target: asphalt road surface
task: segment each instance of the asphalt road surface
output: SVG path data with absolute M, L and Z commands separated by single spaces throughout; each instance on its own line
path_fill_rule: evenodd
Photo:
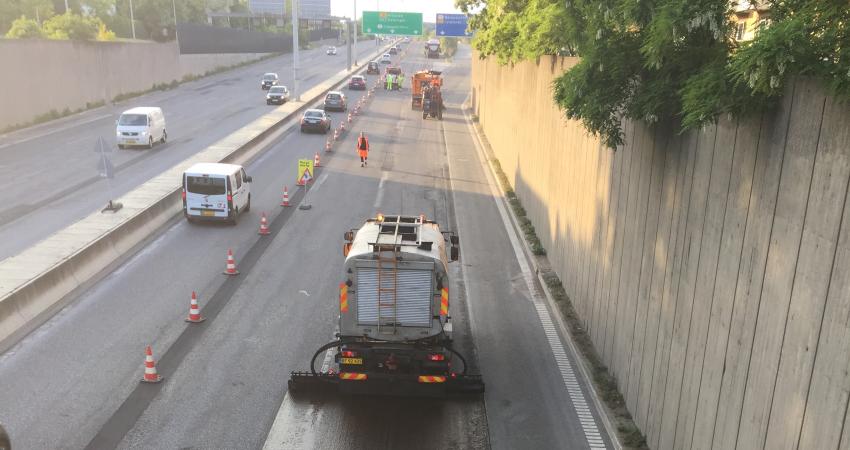
M 253 178 L 251 211 L 235 225 L 191 225 L 180 219 L 153 241 L 0 358 L 0 418 L 20 448 L 298 448 L 377 449 L 493 448 L 590 449 L 587 426 L 599 417 L 591 402 L 586 414 L 565 383 L 564 372 L 574 355 L 559 353 L 562 336 L 545 323 L 524 256 L 517 251 L 515 232 L 506 226 L 460 107 L 468 92 L 470 51 L 464 46 L 452 63 L 422 59 L 418 43 L 400 61 L 407 74 L 424 67 L 444 68 L 446 109 L 443 121 L 422 120 L 421 113 L 410 109 L 410 93 L 380 90 L 333 153 L 324 157 L 308 197 L 311 210 L 278 207 L 283 184 L 293 186 L 298 158 L 310 158 L 325 140 L 321 135 L 288 134 L 247 167 Z M 343 233 L 377 212 L 426 215 L 459 234 L 462 248 L 461 261 L 452 264 L 451 307 L 457 348 L 469 358 L 473 371 L 482 373 L 488 392 L 475 398 L 447 400 L 326 396 L 294 399 L 286 392 L 289 371 L 306 369 L 315 350 L 332 339 L 338 312 L 337 287 L 341 278 Z M 156 385 L 140 384 L 145 346 L 151 344 L 164 382 Z M 199 325 L 184 323 L 191 291 L 196 289 L 206 321 Z M 368 167 L 361 167 L 353 143 L 359 130 L 369 133 L 371 148 Z M 227 248 L 233 248 L 241 275 L 223 276 Z M 272 236 L 256 235 L 261 212 L 269 213 Z M 585 379 L 576 379 L 578 392 L 588 395 Z M 302 191 L 292 191 L 294 205 L 304 200 Z M 611 445 L 600 426 L 601 447 Z M 351 92 L 352 103 L 362 94 Z
M 181 85 L 176 89 L 148 94 L 109 106 L 0 137 L 0 188 L 5 200 L 0 207 L 0 234 L 16 237 L 0 246 L 0 260 L 14 255 L 53 233 L 102 208 L 110 198 L 116 198 L 263 115 L 276 106 L 265 104 L 265 91 L 260 89 L 259 82 L 264 72 L 278 72 L 281 84 L 292 87 L 291 53 Z M 150 149 L 137 148 L 120 150 L 115 145 L 115 121 L 122 111 L 138 106 L 160 106 L 164 111 L 169 142 Z M 305 91 L 346 67 L 347 59 L 343 48 L 336 57 L 325 55 L 325 46 L 301 52 L 300 91 Z M 98 156 L 95 152 L 96 143 L 101 137 L 114 147 L 111 157 L 116 170 L 115 178 L 109 181 L 98 177 Z M 360 60 L 377 49 L 372 41 L 358 44 Z

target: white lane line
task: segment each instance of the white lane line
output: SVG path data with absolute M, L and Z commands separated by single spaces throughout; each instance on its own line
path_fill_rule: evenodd
M 0 145 L 0 149 L 15 145 L 21 144 L 29 141 L 65 131 L 100 120 L 113 116 L 110 114 L 102 114 L 104 115 L 97 116 L 84 121 L 71 123 L 64 127 L 56 128 L 44 133 L 39 134 Z
M 484 169 L 485 174 L 492 197 L 496 205 L 512 246 L 541 325 L 544 330 L 555 328 L 552 320 L 542 295 L 536 287 L 534 275 L 523 251 L 517 234 L 510 220 L 500 193 L 496 188 L 497 184 L 490 170 Z M 556 364 L 559 360 L 568 364 L 567 366 L 557 366 L 575 411 L 578 415 L 577 405 L 585 406 L 586 402 L 583 391 L 578 387 L 578 382 L 572 367 L 572 362 L 567 355 L 558 334 L 545 333 L 551 351 Z M 591 441 L 593 433 L 599 433 L 595 418 L 590 420 L 580 418 L 579 422 L 585 435 L 586 443 L 592 448 L 606 448 L 605 444 L 599 444 Z M 480 162 L 489 164 L 483 149 L 483 145 L 478 139 L 477 133 L 473 128 L 469 119 L 464 111 L 465 121 L 479 156 Z
M 377 194 L 376 199 L 373 205 L 374 208 L 379 208 L 383 201 L 384 193 L 384 185 L 388 177 L 388 172 L 382 170 L 382 175 L 378 186 L 378 190 Z
M 313 192 L 317 191 L 326 180 L 328 177 L 328 173 L 323 173 L 314 184 L 313 186 L 309 188 L 309 192 Z

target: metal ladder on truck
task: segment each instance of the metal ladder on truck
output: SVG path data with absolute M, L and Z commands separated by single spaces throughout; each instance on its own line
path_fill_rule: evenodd
M 377 292 L 378 314 L 378 334 L 396 334 L 398 325 L 398 309 L 397 300 L 398 278 L 398 262 L 400 249 L 403 244 L 403 237 L 400 233 L 400 226 L 415 227 L 416 233 L 416 245 L 419 245 L 420 237 L 420 227 L 422 223 L 422 217 L 418 218 L 413 222 L 401 223 L 401 217 L 395 216 L 395 222 L 386 222 L 382 223 L 374 248 L 376 253 L 378 286 Z M 391 285 L 387 288 L 385 284 Z

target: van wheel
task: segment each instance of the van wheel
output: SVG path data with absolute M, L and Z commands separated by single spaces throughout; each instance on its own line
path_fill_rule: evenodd
M 153 139 L 151 135 L 149 138 L 149 141 L 147 147 L 148 149 L 152 149 L 154 145 Z
M 244 209 L 244 212 L 249 212 L 251 207 L 251 197 L 249 193 L 248 199 L 246 205 Z
M 167 133 L 164 129 L 163 131 L 160 142 L 163 144 L 165 144 L 167 141 Z

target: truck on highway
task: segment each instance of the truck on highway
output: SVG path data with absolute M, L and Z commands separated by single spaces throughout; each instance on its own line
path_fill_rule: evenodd
M 440 47 L 440 43 L 439 39 L 429 39 L 425 45 L 425 53 L 427 58 L 439 58 L 441 49 Z
M 418 109 L 422 108 L 423 98 L 423 90 L 434 86 L 438 87 L 442 86 L 443 81 L 441 77 L 442 71 L 430 70 L 422 70 L 414 73 L 411 83 L 411 109 Z
M 290 393 L 296 394 L 308 390 L 336 390 L 341 393 L 358 394 L 437 396 L 456 393 L 471 394 L 484 392 L 484 384 L 480 376 L 467 373 L 467 361 L 453 346 L 449 298 L 450 276 L 447 264 L 459 258 L 458 238 L 454 233 L 441 231 L 439 225 L 423 216 L 383 215 L 368 219 L 360 228 L 345 232 L 343 279 L 339 286 L 338 339 L 319 348 L 311 360 L 309 372 L 292 372 L 289 382 Z M 316 371 L 316 360 L 330 350 L 339 370 Z

